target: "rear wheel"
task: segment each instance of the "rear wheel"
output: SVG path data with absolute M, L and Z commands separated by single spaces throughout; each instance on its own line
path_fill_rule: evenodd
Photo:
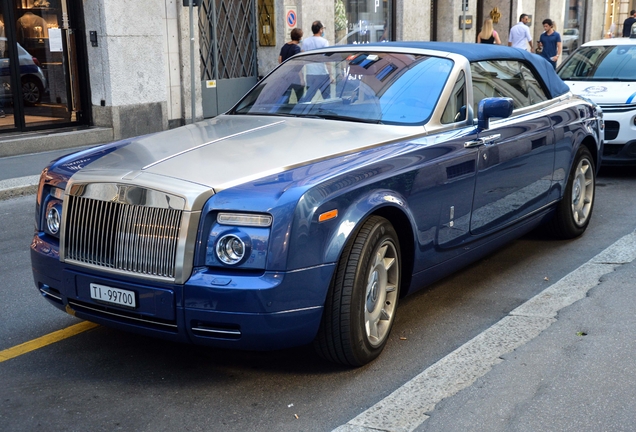
M 366 221 L 353 239 L 348 243 L 338 264 L 328 292 L 319 332 L 314 343 L 317 353 L 327 360 L 352 366 L 361 366 L 375 359 L 381 352 L 386 344 L 393 324 L 398 301 L 401 276 L 399 243 L 396 232 L 388 220 L 374 215 Z
M 581 146 L 578 151 L 575 160 L 568 178 L 564 195 L 560 203 L 558 204 L 555 216 L 549 223 L 548 227 L 553 235 L 559 238 L 566 239 L 574 238 L 581 235 L 586 229 L 590 221 L 594 203 L 595 191 L 595 169 L 593 159 L 587 147 Z
M 26 105 L 33 105 L 39 103 L 42 99 L 44 91 L 44 88 L 41 82 L 36 78 L 27 76 L 22 78 L 22 88 L 23 98 Z

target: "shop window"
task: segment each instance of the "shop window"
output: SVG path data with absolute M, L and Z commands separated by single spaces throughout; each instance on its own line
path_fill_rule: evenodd
M 335 41 L 337 45 L 346 44 L 358 44 L 382 42 L 392 40 L 392 8 L 393 0 L 335 0 Z

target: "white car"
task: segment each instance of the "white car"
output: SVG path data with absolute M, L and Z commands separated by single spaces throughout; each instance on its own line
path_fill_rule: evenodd
M 569 54 L 576 50 L 578 46 L 579 42 L 579 30 L 574 28 L 567 28 L 563 31 L 562 35 L 562 48 L 563 52 Z
M 605 124 L 605 142 L 602 161 L 604 165 L 636 165 L 636 38 L 616 38 L 593 41 L 584 44 L 577 50 L 559 67 L 558 74 L 568 85 L 573 93 L 590 99 L 603 109 Z

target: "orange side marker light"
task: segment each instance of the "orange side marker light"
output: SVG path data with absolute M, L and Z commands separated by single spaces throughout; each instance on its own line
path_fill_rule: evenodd
M 318 221 L 320 222 L 324 222 L 335 218 L 338 216 L 338 211 L 339 210 L 335 209 L 326 212 L 319 215 Z

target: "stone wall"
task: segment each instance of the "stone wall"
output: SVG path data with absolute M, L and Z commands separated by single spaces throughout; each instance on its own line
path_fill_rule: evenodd
M 116 139 L 163 130 L 192 121 L 189 7 L 183 7 L 182 0 L 162 0 L 149 2 L 126 0 L 92 0 L 83 2 L 87 33 L 92 30 L 97 32 L 98 47 L 93 47 L 88 43 L 88 64 L 90 77 L 93 123 L 97 126 L 112 127 Z M 193 20 L 195 28 L 194 49 L 194 83 L 196 119 L 202 119 L 200 62 L 198 36 L 198 8 L 194 8 Z

